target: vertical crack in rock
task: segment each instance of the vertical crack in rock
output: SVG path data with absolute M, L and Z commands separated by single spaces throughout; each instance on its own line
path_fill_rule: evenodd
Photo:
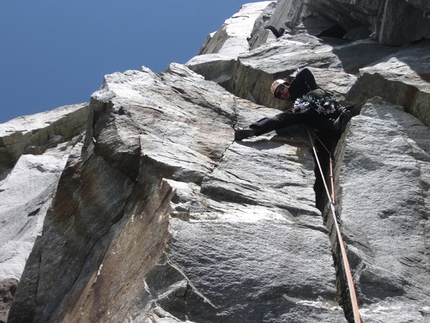
M 328 197 L 323 181 L 325 181 L 328 189 L 337 191 L 335 187 L 331 187 L 331 180 L 330 159 L 333 155 L 332 153 L 339 142 L 338 138 L 330 137 L 320 138 L 321 142 L 315 139 L 315 143 L 317 154 L 314 158 L 318 158 L 315 167 L 315 175 L 316 179 L 314 188 L 316 196 L 316 205 L 320 210 L 323 217 L 323 220 L 328 232 L 336 275 L 336 283 L 339 305 L 343 308 L 347 321 L 353 323 L 354 321 L 353 307 L 351 301 L 350 293 L 348 285 L 347 276 L 342 258 L 341 248 L 334 221 L 338 221 L 339 214 L 332 215 L 333 209 L 329 206 L 331 197 Z M 322 175 L 317 163 L 319 162 L 323 173 Z M 335 205 L 337 211 L 338 206 Z M 336 201 L 331 202 L 336 203 Z

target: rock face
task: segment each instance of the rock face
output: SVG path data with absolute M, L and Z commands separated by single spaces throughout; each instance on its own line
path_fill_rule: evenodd
M 350 255 L 355 267 L 355 278 L 362 304 L 362 317 L 364 322 L 375 322 L 374 315 L 382 310 L 385 322 L 424 322 L 430 320 L 430 308 L 428 304 L 429 290 L 428 286 L 430 249 L 427 240 L 429 233 L 428 209 L 430 200 L 428 192 L 430 159 L 430 130 L 416 118 L 403 112 L 401 108 L 386 103 L 379 98 L 371 100 L 363 107 L 360 115 L 353 119 L 351 127 L 338 149 L 339 172 L 338 176 L 342 199 L 342 221 L 345 234 L 348 238 Z M 403 306 L 394 306 L 395 302 Z
M 293 1 L 250 3 L 205 41 L 198 55 L 184 65 L 172 64 L 162 73 L 156 74 L 146 68 L 107 75 L 101 88 L 92 95 L 89 106 L 82 105 L 86 122 L 83 136 L 82 124 L 59 144 L 48 144 L 46 140 L 34 145 L 27 139 L 2 146 L 10 153 L 2 161 L 4 170 L 1 185 L 2 252 L 1 279 L 20 279 L 7 322 L 355 322 L 337 246 L 334 222 L 320 182 L 309 136 L 304 126 L 289 127 L 280 135 L 273 133 L 239 142 L 233 141 L 234 130 L 285 108 L 285 103 L 270 97 L 268 89 L 274 78 L 291 77 L 298 68 L 309 67 L 320 86 L 333 92 L 342 102 L 355 104 L 354 115 L 340 141 L 333 143 L 338 220 L 352 272 L 362 322 L 427 322 L 430 318 L 430 261 L 428 212 L 430 200 L 429 88 L 428 75 L 430 41 L 401 47 L 389 47 L 370 39 L 351 42 L 318 35 L 331 25 L 326 6 L 360 12 L 358 21 L 374 22 L 374 14 L 383 10 L 373 1 Z M 278 28 L 282 22 L 289 30 L 277 39 L 264 27 L 271 24 Z M 408 1 L 405 5 L 424 11 L 426 3 Z M 31 174 L 33 180 L 23 183 L 21 174 Z M 23 261 L 8 261 L 29 256 L 21 276 Z
M 86 127 L 88 104 L 77 104 L 30 116 L 20 117 L 0 125 L 0 168 L 1 172 L 0 193 L 1 198 L 0 203 L 0 284 L 5 287 L 0 306 L 2 312 L 0 321 L 7 318 L 7 313 L 16 288 L 16 284 L 22 273 L 26 261 L 32 249 L 37 235 L 41 233 L 45 215 L 51 203 L 60 175 L 63 170 L 72 147 L 81 140 Z
M 30 116 L 22 116 L 3 124 L 0 129 L 0 170 L 3 172 L 14 166 L 20 157 L 24 154 L 40 155 L 49 149 L 54 148 L 65 142 L 67 142 L 80 133 L 85 129 L 87 117 L 87 103 L 66 106 L 49 111 Z
M 44 217 L 53 197 L 59 177 L 64 167 L 71 149 L 81 138 L 86 127 L 88 104 L 77 104 L 30 116 L 20 117 L 3 124 L 0 129 L 0 137 L 2 156 L 0 167 L 2 171 L 0 191 L 1 197 L 0 219 L 2 224 L 0 228 L 0 280 L 10 277 L 18 280 L 21 275 L 25 261 L 31 250 L 36 237 L 41 232 Z
M 8 278 L 0 281 L 0 296 L 2 300 L 0 304 L 0 322 L 6 322 L 10 305 L 14 297 L 16 290 L 16 289 L 18 282 L 16 279 L 12 278 Z

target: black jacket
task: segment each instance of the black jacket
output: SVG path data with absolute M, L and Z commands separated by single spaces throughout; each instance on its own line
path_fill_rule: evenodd
M 296 99 L 301 97 L 309 92 L 318 88 L 314 77 L 310 70 L 305 68 L 299 72 L 289 86 L 290 100 L 293 104 Z

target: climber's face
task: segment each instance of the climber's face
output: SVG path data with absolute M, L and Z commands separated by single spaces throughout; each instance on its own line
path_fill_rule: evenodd
M 289 91 L 288 86 L 282 84 L 278 86 L 275 93 L 275 97 L 282 99 L 287 100 L 290 98 L 290 94 Z

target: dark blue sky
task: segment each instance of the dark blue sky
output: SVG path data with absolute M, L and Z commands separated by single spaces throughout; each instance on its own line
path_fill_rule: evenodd
M 156 72 L 162 71 L 172 62 L 185 63 L 196 54 L 208 34 L 219 29 L 223 22 L 239 10 L 242 4 L 259 1 L 233 0 L 73 0 L 68 1 L 56 0 L 0 0 L 0 124 L 16 117 L 53 109 L 63 105 L 88 102 L 92 93 L 101 86 L 105 74 L 132 69 L 139 69 L 143 65 Z

